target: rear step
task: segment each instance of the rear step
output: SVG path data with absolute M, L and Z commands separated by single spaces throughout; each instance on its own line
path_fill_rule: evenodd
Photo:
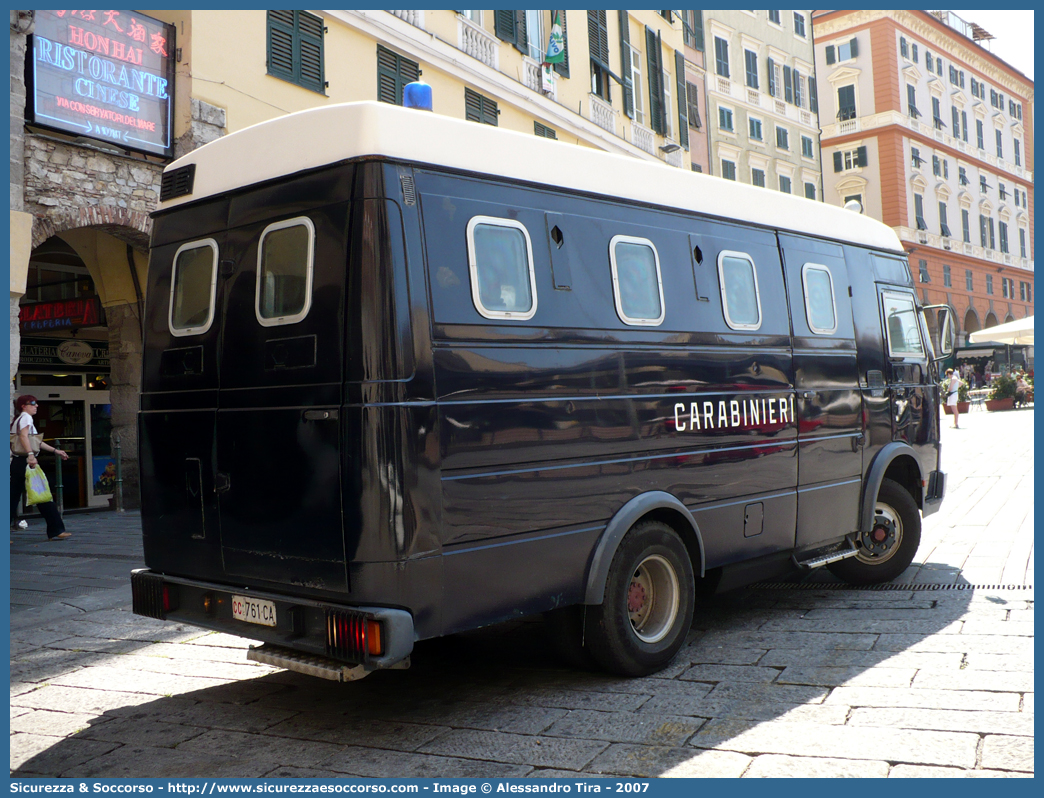
M 859 553 L 859 550 L 851 539 L 846 538 L 844 544 L 839 548 L 828 551 L 824 553 L 819 553 L 805 560 L 798 560 L 796 556 L 792 557 L 794 564 L 800 569 L 810 570 L 835 562 L 855 556 Z
M 325 679 L 341 682 L 347 682 L 362 679 L 373 671 L 362 665 L 349 665 L 335 660 L 290 649 L 265 644 L 259 647 L 250 646 L 247 652 L 247 659 L 253 661 Z M 400 669 L 409 668 L 409 656 L 390 667 Z

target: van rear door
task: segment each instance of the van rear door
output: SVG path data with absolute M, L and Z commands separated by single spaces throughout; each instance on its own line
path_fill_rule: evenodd
M 227 575 L 322 590 L 347 590 L 347 574 L 341 517 L 340 406 L 342 402 L 342 379 L 348 202 L 313 207 L 329 186 L 304 186 L 307 177 L 294 184 L 259 190 L 233 199 L 229 213 L 227 286 L 220 345 L 220 373 L 214 489 L 218 497 L 223 562 Z
M 779 236 L 784 258 L 794 337 L 794 363 L 799 445 L 798 464 L 798 513 L 796 546 L 800 548 L 838 537 L 856 529 L 862 471 L 863 419 L 849 281 L 843 249 L 838 245 L 783 234 Z
M 148 309 L 143 318 L 143 359 L 138 438 L 145 564 L 157 571 L 206 578 L 219 578 L 222 572 L 217 501 L 213 488 L 213 455 L 218 387 L 218 354 L 224 286 L 218 272 L 224 248 L 228 201 L 224 199 L 202 204 L 180 213 L 160 215 L 154 222 L 147 291 Z

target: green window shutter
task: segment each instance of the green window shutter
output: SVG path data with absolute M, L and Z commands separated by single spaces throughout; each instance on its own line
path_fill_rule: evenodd
M 811 76 L 808 78 L 809 88 L 809 99 L 810 109 L 812 113 L 818 114 L 818 101 L 816 79 Z
M 861 146 L 857 148 L 857 165 L 863 167 L 868 166 L 867 146 Z
M 323 94 L 326 86 L 324 72 L 324 24 L 322 19 L 305 11 L 268 11 L 268 73 Z
M 555 130 L 538 122 L 534 122 L 535 129 L 535 133 L 537 136 L 557 140 L 557 135 Z
M 569 57 L 567 27 L 566 17 L 567 13 L 565 10 L 557 11 L 561 23 L 564 49 L 563 50 L 564 58 L 562 62 L 554 65 L 554 70 L 563 77 L 569 78 Z M 554 12 L 552 12 L 552 25 L 554 18 Z
M 518 10 L 514 12 L 516 16 L 515 33 L 516 31 L 515 47 L 524 54 L 528 54 L 528 35 L 526 19 L 526 12 L 523 10 Z
M 514 44 L 516 41 L 516 12 L 513 10 L 494 10 L 495 34 L 501 40 Z
M 647 60 L 649 79 L 650 109 L 651 126 L 656 133 L 663 135 L 665 131 L 665 107 L 662 74 L 662 62 L 659 36 L 650 28 L 646 26 Z
M 619 19 L 621 42 L 621 71 L 624 105 L 625 115 L 633 120 L 635 114 L 633 88 L 633 81 L 631 67 L 631 55 L 629 43 L 629 16 L 627 10 L 619 10 Z
M 589 44 L 591 58 L 599 62 L 608 69 L 609 63 L 609 54 L 606 10 L 588 10 L 588 22 Z
M 841 151 L 837 151 L 833 153 L 833 167 L 835 173 L 841 172 L 843 168 L 842 155 Z
M 378 44 L 377 49 L 378 89 L 378 101 L 401 105 L 403 101 L 403 89 L 405 85 L 418 79 L 420 75 L 420 69 L 418 64 L 397 54 Z
M 269 11 L 267 16 L 268 36 L 268 73 L 289 80 L 294 80 L 294 11 Z
M 850 42 L 850 47 L 851 57 L 856 58 L 858 55 L 858 40 L 854 37 Z
M 769 92 L 770 96 L 775 97 L 777 96 L 777 92 L 775 80 L 774 66 L 774 62 L 772 58 L 767 58 L 767 71 Z
M 482 108 L 481 95 L 465 87 L 465 117 L 467 121 L 482 122 Z
M 783 66 L 783 76 L 785 99 L 786 102 L 793 104 L 794 100 L 793 94 L 792 75 L 791 67 L 787 66 Z
M 695 84 L 687 83 L 687 100 L 689 116 L 689 126 L 699 130 L 703 127 L 699 113 L 699 95 L 698 88 Z
M 295 11 L 299 41 L 300 63 L 300 84 L 319 92 L 324 92 L 326 86 L 325 82 L 323 57 L 324 43 L 324 24 L 322 18 L 303 11 Z
M 679 124 L 679 142 L 687 151 L 689 148 L 687 95 L 685 75 L 685 59 L 683 53 L 679 51 L 675 51 L 677 89 Z
M 465 88 L 465 116 L 467 121 L 471 121 L 498 126 L 498 116 L 499 112 L 496 102 L 470 89 Z
M 695 49 L 702 52 L 705 50 L 704 31 L 702 15 L 702 11 L 697 9 L 694 13 L 694 28 L 693 32 L 696 40 Z
M 832 45 L 828 45 L 825 49 L 826 64 L 830 65 L 834 64 L 836 60 L 835 55 L 835 47 Z

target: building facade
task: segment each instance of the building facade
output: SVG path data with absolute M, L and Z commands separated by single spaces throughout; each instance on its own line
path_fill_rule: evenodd
M 221 136 L 280 115 L 332 103 L 371 100 L 401 103 L 403 86 L 419 77 L 432 86 L 436 113 L 690 169 L 692 140 L 702 136 L 702 56 L 685 57 L 695 40 L 678 11 L 152 11 L 11 11 L 11 392 L 33 394 L 42 400 L 40 418 L 46 438 L 59 438 L 72 457 L 63 474 L 67 507 L 104 505 L 113 496 L 111 431 L 121 442 L 126 506 L 137 502 L 137 413 L 151 212 L 158 202 L 162 170 L 172 159 Z M 564 32 L 565 59 L 551 68 L 541 67 L 556 16 Z M 705 136 L 697 160 L 707 157 Z
M 924 302 L 952 306 L 963 343 L 969 333 L 1033 313 L 1033 81 L 974 41 L 971 25 L 950 12 L 896 11 L 817 12 L 814 19 L 816 68 L 821 81 L 826 202 L 841 205 L 857 200 L 865 212 L 894 228 L 907 249 L 914 279 Z
M 822 176 L 816 78 L 814 70 L 811 11 L 731 11 L 703 11 L 708 63 L 707 79 L 710 170 L 712 174 L 817 200 L 822 199 Z

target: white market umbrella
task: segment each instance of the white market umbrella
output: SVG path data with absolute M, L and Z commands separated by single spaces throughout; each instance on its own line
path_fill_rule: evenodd
M 1034 345 L 1034 316 L 1024 318 L 971 333 L 968 340 L 972 343 L 992 342 L 1010 345 Z

